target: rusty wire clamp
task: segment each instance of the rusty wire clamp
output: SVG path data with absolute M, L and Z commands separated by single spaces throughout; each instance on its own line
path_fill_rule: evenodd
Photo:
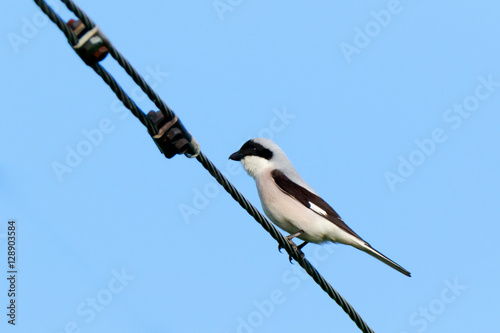
M 72 47 L 87 65 L 94 64 L 104 59 L 109 52 L 108 46 L 110 43 L 106 36 L 101 32 L 97 26 L 89 30 L 80 20 L 76 20 L 70 19 L 67 24 L 72 30 L 78 39 L 78 43 Z
M 150 111 L 147 116 L 155 125 L 158 129 L 158 133 L 150 133 L 161 152 L 169 159 L 178 154 L 185 154 L 188 158 L 196 157 L 200 151 L 198 143 L 186 129 L 182 123 L 178 118 L 176 114 L 172 120 L 167 121 L 161 111 Z

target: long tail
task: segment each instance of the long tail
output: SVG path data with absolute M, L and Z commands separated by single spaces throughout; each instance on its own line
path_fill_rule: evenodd
M 364 244 L 360 246 L 355 246 L 359 249 L 365 252 L 379 260 L 398 271 L 405 275 L 409 277 L 411 277 L 411 273 L 395 262 L 376 250 L 367 243 L 364 243 Z

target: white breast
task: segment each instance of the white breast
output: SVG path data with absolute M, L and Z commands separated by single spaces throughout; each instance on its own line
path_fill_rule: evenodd
M 321 243 L 329 240 L 327 235 L 331 233 L 334 224 L 317 214 L 326 214 L 326 212 L 315 205 L 311 206 L 311 210 L 292 197 L 281 191 L 272 178 L 269 170 L 261 173 L 255 178 L 259 195 L 264 212 L 273 223 L 285 231 L 290 234 L 303 230 L 304 234 L 298 237 L 303 240 L 315 243 Z

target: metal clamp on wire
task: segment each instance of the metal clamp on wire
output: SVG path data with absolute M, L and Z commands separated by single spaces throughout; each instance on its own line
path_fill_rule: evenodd
M 99 30 L 98 25 L 91 29 L 89 29 L 79 20 L 70 19 L 67 24 L 72 30 L 78 39 L 78 43 L 72 47 L 87 65 L 95 64 L 105 58 L 109 51 L 108 47 L 109 41 L 103 33 Z
M 185 154 L 188 158 L 196 157 L 200 151 L 198 143 L 186 129 L 176 115 L 172 120 L 167 121 L 161 111 L 150 111 L 147 115 L 156 126 L 158 129 L 158 134 L 150 133 L 161 152 L 169 159 L 178 154 Z

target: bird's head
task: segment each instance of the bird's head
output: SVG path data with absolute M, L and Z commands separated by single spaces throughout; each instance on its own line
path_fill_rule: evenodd
M 241 162 L 243 166 L 249 175 L 255 178 L 261 172 L 271 167 L 276 167 L 276 162 L 284 159 L 288 161 L 284 153 L 274 142 L 269 139 L 263 138 L 255 138 L 248 141 L 236 152 L 231 155 L 229 159 Z

